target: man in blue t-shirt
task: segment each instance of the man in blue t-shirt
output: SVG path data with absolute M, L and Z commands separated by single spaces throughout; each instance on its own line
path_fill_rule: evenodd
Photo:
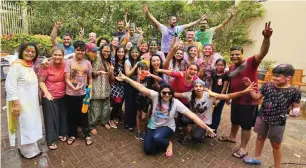
M 62 44 L 58 43 L 56 39 L 58 32 L 59 29 L 61 25 L 61 22 L 59 21 L 58 20 L 55 24 L 50 36 L 51 36 L 52 47 L 56 47 L 63 48 L 64 50 L 64 55 L 68 55 L 69 54 L 74 53 L 74 48 L 71 44 L 71 35 L 69 33 L 65 33 L 63 36 L 63 42 Z
M 198 23 L 202 20 L 205 19 L 205 15 L 202 15 L 201 18 L 193 22 L 190 22 L 190 23 L 178 26 L 176 26 L 176 17 L 174 16 L 170 16 L 168 20 L 168 26 L 166 26 L 157 21 L 149 11 L 145 3 L 143 6 L 143 10 L 144 12 L 155 25 L 162 34 L 161 47 L 161 51 L 165 53 L 165 57 L 169 52 L 171 43 L 176 33 L 178 36 L 183 30 L 189 27 L 193 26 Z

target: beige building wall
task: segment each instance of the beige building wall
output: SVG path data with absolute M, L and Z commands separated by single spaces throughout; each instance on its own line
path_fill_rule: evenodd
M 245 55 L 250 56 L 254 54 L 259 52 L 262 41 L 263 40 L 262 31 L 266 22 L 271 20 L 271 26 L 273 29 L 273 34 L 271 38 L 271 43 L 269 52 L 265 58 L 265 60 L 277 60 L 277 63 L 289 63 L 293 65 L 296 69 L 304 69 L 304 74 L 306 74 L 306 1 L 269 1 L 261 2 L 266 9 L 266 13 L 263 19 L 254 19 L 250 20 L 250 37 L 254 40 L 254 44 L 248 44 L 244 45 Z M 306 82 L 306 76 L 303 80 Z

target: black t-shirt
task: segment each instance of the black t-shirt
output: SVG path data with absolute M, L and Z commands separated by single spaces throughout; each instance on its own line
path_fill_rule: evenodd
M 212 76 L 212 91 L 217 93 L 221 93 L 222 90 L 224 85 L 224 81 L 228 81 L 229 79 L 228 74 L 226 73 L 222 75 L 218 76 L 220 75 L 217 75 L 216 71 L 213 71 Z
M 116 31 L 118 32 L 114 32 L 112 35 L 112 36 L 117 37 L 119 37 L 119 41 L 120 41 L 122 36 L 125 35 L 125 31 L 120 32 Z
M 265 121 L 272 125 L 285 125 L 286 121 L 286 119 L 290 111 L 290 106 L 294 103 L 299 103 L 301 99 L 301 93 L 298 89 L 298 88 L 291 86 L 288 88 L 278 88 L 272 83 L 270 82 L 265 84 L 260 88 L 260 92 L 264 97 L 263 102 L 261 108 L 260 108 L 258 116 L 262 116 L 264 120 Z

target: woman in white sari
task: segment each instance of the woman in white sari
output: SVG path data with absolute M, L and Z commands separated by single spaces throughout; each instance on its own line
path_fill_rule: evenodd
M 42 124 L 39 105 L 38 92 L 38 80 L 33 68 L 33 65 L 38 56 L 38 51 L 35 45 L 31 43 L 24 43 L 26 44 L 21 44 L 19 54 L 19 59 L 14 62 L 11 66 L 7 76 L 5 85 L 7 94 L 7 105 L 9 137 L 11 146 L 15 146 L 15 135 L 17 134 L 18 147 L 22 155 L 26 158 L 32 158 L 40 154 L 41 152 L 38 146 L 37 141 L 42 138 Z

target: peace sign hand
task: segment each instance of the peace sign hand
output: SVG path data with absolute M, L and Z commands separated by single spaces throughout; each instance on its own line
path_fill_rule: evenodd
M 270 38 L 273 32 L 272 28 L 270 27 L 271 21 L 267 22 L 269 23 L 266 22 L 265 24 L 265 28 L 262 32 L 262 35 L 267 38 Z

